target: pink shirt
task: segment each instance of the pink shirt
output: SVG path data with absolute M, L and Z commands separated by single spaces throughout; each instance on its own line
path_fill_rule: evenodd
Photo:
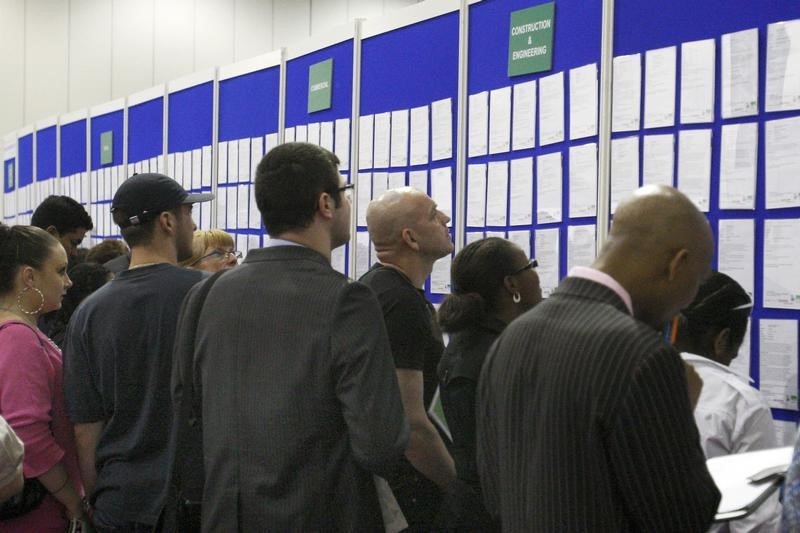
M 627 291 L 617 281 L 607 274 L 596 269 L 582 266 L 577 266 L 572 268 L 568 274 L 569 277 L 576 277 L 590 280 L 600 284 L 612 290 L 622 299 L 632 316 L 633 314 L 632 299 Z
M 62 355 L 60 350 L 44 335 L 37 329 L 21 321 L 13 320 L 0 324 L 0 412 L 24 444 L 25 450 L 23 469 L 26 478 L 37 477 L 46 472 L 61 461 L 72 480 L 80 486 L 80 478 L 73 429 L 67 415 L 63 387 Z M 0 523 L 0 532 L 26 532 L 65 531 L 68 524 L 63 506 L 53 497 L 48 495 L 38 508 L 24 516 Z

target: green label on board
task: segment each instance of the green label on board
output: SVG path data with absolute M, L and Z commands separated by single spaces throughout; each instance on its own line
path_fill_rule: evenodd
M 113 131 L 106 131 L 101 133 L 100 140 L 100 165 L 112 164 L 113 160 Z
M 308 110 L 309 113 L 329 109 L 331 108 L 332 83 L 333 58 L 311 65 L 309 68 Z
M 508 72 L 508 77 L 546 71 L 552 69 L 552 53 L 554 26 L 554 1 L 546 4 L 512 12 L 510 22 Z

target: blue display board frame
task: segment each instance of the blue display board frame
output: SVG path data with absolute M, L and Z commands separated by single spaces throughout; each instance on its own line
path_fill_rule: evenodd
M 60 126 L 60 176 L 64 177 L 87 171 L 87 122 L 88 118 L 83 118 L 64 124 Z
M 57 147 L 57 126 L 54 125 L 40 129 L 35 132 L 36 140 L 36 182 L 42 182 L 47 181 L 58 176 Z
M 158 97 L 144 102 L 129 106 L 128 111 L 128 163 L 136 163 L 163 155 L 163 140 L 164 130 L 163 126 L 164 116 L 164 97 Z

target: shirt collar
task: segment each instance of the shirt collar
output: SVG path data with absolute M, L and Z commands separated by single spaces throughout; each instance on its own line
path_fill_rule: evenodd
M 600 284 L 610 289 L 618 295 L 625 304 L 631 315 L 633 315 L 633 310 L 632 301 L 630 295 L 623 286 L 609 275 L 594 268 L 580 266 L 576 266 L 571 269 L 568 276 L 586 279 Z
M 297 246 L 304 247 L 304 245 L 296 242 L 283 239 L 275 238 L 271 238 L 265 242 L 265 247 L 288 246 Z
M 721 364 L 706 357 L 687 352 L 682 352 L 681 355 L 684 360 L 691 363 L 709 366 L 742 379 L 748 380 L 752 385 L 754 381 L 751 377 L 742 375 L 734 371 L 729 367 Z

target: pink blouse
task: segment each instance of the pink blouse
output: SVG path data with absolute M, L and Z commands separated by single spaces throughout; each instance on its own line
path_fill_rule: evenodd
M 37 329 L 21 321 L 12 320 L 0 324 L 0 413 L 12 427 L 24 444 L 25 450 L 23 469 L 25 478 L 39 477 L 61 461 L 71 479 L 82 491 L 73 428 L 67 416 L 63 387 L 62 355 L 60 350 L 44 335 Z M 35 510 L 19 518 L 0 522 L 0 532 L 26 532 L 65 531 L 68 524 L 64 507 L 49 494 Z

